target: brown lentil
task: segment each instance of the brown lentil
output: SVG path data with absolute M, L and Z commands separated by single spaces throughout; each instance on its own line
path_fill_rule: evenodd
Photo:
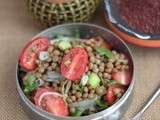
M 99 69 L 100 72 L 104 72 L 104 68 L 105 70 L 104 66 L 100 66 Z
M 88 93 L 89 90 L 88 87 L 84 87 L 84 92 L 87 93 Z
M 84 93 L 83 96 L 83 98 L 87 98 L 88 97 L 88 93 Z
M 50 46 L 48 49 L 48 53 L 52 53 L 54 49 L 54 46 Z
M 121 64 L 120 61 L 117 60 L 115 64 L 115 66 L 117 66 Z
M 112 53 L 115 55 L 117 55 L 117 52 L 114 50 L 112 50 Z
M 95 90 L 93 89 L 89 91 L 91 92 L 89 93 L 94 94 L 95 92 Z
M 98 67 L 95 63 L 93 66 L 93 71 L 96 73 L 100 72 L 99 71 Z
M 101 96 L 104 95 L 106 90 L 105 89 L 102 85 L 101 87 L 97 87 L 96 89 L 96 93 Z
M 77 100 L 78 102 L 84 100 L 82 98 L 78 98 Z
M 51 62 L 52 60 L 50 56 L 47 60 L 47 62 Z
M 114 56 L 116 60 L 119 60 L 119 54 L 117 54 Z
M 100 66 L 105 67 L 105 63 L 103 62 L 101 62 Z
M 98 65 L 102 64 L 101 63 L 100 59 L 96 59 L 96 62 L 94 62 Z
M 125 59 L 125 55 L 121 53 L 119 57 L 120 60 L 121 58 L 121 60 Z
M 108 68 L 106 69 L 105 70 L 106 73 L 111 73 L 112 71 L 112 69 L 110 68 Z
M 52 71 L 53 69 L 53 67 L 51 66 L 47 68 L 48 71 Z
M 59 50 L 58 51 L 57 49 L 53 51 L 53 53 L 56 57 L 57 56 L 61 54 Z
M 92 70 L 94 65 L 95 64 L 91 63 L 89 65 L 89 69 Z
M 57 63 L 54 62 L 51 64 L 53 68 L 56 68 L 57 67 Z
M 115 57 L 111 58 L 110 57 L 109 62 L 113 63 L 117 60 L 114 58 Z
M 126 59 L 124 59 L 123 62 L 123 64 L 128 64 L 128 60 Z
M 74 103 L 76 100 L 76 96 L 71 96 L 71 99 Z
M 72 90 L 72 94 L 75 94 L 76 92 L 76 90 Z
M 52 60 L 54 62 L 58 62 L 59 61 L 59 57 L 58 56 L 54 56 Z
M 88 46 L 87 48 L 86 46 L 86 48 L 88 52 L 92 52 L 94 50 L 92 48 Z
M 101 58 L 101 56 L 97 54 L 96 53 L 96 58 L 99 59 Z
M 78 98 L 81 98 L 82 97 L 82 93 L 80 92 L 76 92 L 75 96 Z
M 115 66 L 111 63 L 113 62 L 108 62 L 106 66 L 107 66 L 107 68 L 111 69 Z
M 37 71 L 36 76 L 37 78 L 41 78 L 42 76 L 42 74 L 38 72 Z
M 41 72 L 43 74 L 45 71 L 46 70 L 42 67 L 38 69 L 40 74 Z
M 108 78 L 109 74 L 108 73 L 104 73 L 103 76 L 104 78 Z
M 88 96 L 89 99 L 92 99 L 96 96 L 92 93 L 90 93 Z
M 117 64 L 116 69 L 120 70 L 118 69 L 121 69 L 122 65 L 118 65 Z
M 96 60 L 94 56 L 91 56 L 90 58 L 90 62 L 93 63 L 95 63 Z

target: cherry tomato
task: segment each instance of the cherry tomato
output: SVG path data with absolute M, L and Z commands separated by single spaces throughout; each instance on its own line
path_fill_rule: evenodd
M 49 42 L 47 38 L 43 37 L 39 37 L 35 39 L 28 43 L 24 49 L 23 50 L 20 56 L 20 63 L 21 67 L 23 67 L 25 69 L 30 71 L 35 69 L 36 67 L 36 60 L 40 51 L 48 50 L 47 49 L 49 45 Z
M 118 85 L 111 85 L 113 86 L 109 86 L 108 90 L 107 88 L 107 92 L 105 98 L 105 99 L 109 105 L 112 105 L 115 101 L 116 99 L 121 97 L 124 93 L 125 91 L 125 87 Z
M 126 86 L 130 84 L 131 78 L 130 72 L 127 70 L 122 70 L 124 71 L 120 71 L 113 73 L 112 74 L 112 79 L 117 81 L 119 84 L 124 85 Z
M 51 113 L 57 116 L 67 116 L 69 115 L 69 111 L 68 107 L 61 96 L 58 95 L 60 94 L 55 92 L 50 88 L 38 88 L 36 93 L 34 97 L 35 105 L 40 108 L 41 108 L 46 111 Z
M 84 48 L 74 48 L 72 49 L 71 49 L 69 53 L 65 55 L 62 61 L 61 68 L 61 74 L 65 77 L 70 80 L 79 80 L 82 76 L 85 73 L 88 62 L 88 55 Z
M 109 87 L 107 91 L 107 93 L 105 97 L 105 99 L 109 105 L 112 105 L 116 99 L 116 97 L 113 90 L 113 87 Z

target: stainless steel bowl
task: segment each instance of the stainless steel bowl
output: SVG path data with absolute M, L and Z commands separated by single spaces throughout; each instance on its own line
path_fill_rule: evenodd
M 105 38 L 106 38 L 107 42 L 109 42 L 114 48 L 115 49 L 120 51 L 124 53 L 128 56 L 132 73 L 132 80 L 130 85 L 128 89 L 119 101 L 118 101 L 113 105 L 105 110 L 98 113 L 82 117 L 58 117 L 44 111 L 36 107 L 24 94 L 21 88 L 21 83 L 18 75 L 19 73 L 19 68 L 18 63 L 16 69 L 17 73 L 16 75 L 17 79 L 16 80 L 18 92 L 20 97 L 21 103 L 24 109 L 32 120 L 104 120 L 117 120 L 121 119 L 123 115 L 127 110 L 131 102 L 133 94 L 133 89 L 135 81 L 134 78 L 134 68 L 133 59 L 130 51 L 126 44 L 118 37 L 113 33 L 107 29 L 104 28 L 96 25 L 81 23 L 73 23 L 71 24 L 67 24 L 61 25 L 54 27 L 48 29 L 42 32 L 35 36 L 35 37 L 40 36 L 45 36 L 49 38 L 49 39 L 53 39 L 57 34 L 73 37 L 75 36 L 77 32 L 79 32 L 81 38 L 88 38 L 96 36 L 101 36 Z

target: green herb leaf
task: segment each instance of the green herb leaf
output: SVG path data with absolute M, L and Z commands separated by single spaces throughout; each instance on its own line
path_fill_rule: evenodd
M 75 109 L 72 113 L 71 111 L 71 116 L 81 116 L 83 113 L 84 112 L 77 107 L 75 107 Z
M 117 83 L 117 81 L 113 80 L 107 80 L 108 85 L 113 85 Z
M 83 89 L 81 85 L 74 85 L 74 89 L 80 92 L 83 92 Z
M 36 89 L 37 89 L 38 85 L 38 83 L 36 81 L 36 77 L 33 75 L 27 75 L 27 78 L 24 82 L 24 93 L 27 94 L 28 94 Z
M 104 56 L 108 58 L 113 58 L 113 54 L 109 49 L 101 47 L 97 47 L 96 50 L 99 55 Z
M 109 106 L 108 105 L 104 103 L 99 99 L 96 100 L 96 105 L 100 107 L 101 109 L 105 109 Z

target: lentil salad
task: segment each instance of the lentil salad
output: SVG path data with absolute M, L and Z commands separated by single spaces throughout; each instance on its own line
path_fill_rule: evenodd
M 83 116 L 92 114 L 103 110 L 107 108 L 113 104 L 120 99 L 127 89 L 130 82 L 130 69 L 129 62 L 126 55 L 118 51 L 114 50 L 110 44 L 105 41 L 102 37 L 96 37 L 84 40 L 73 38 L 61 37 L 53 40 L 48 40 L 48 38 L 42 37 L 37 38 L 30 42 L 25 48 L 22 53 L 20 57 L 19 63 L 21 71 L 20 76 L 23 84 L 22 88 L 25 94 L 35 105 L 44 110 L 58 116 Z

